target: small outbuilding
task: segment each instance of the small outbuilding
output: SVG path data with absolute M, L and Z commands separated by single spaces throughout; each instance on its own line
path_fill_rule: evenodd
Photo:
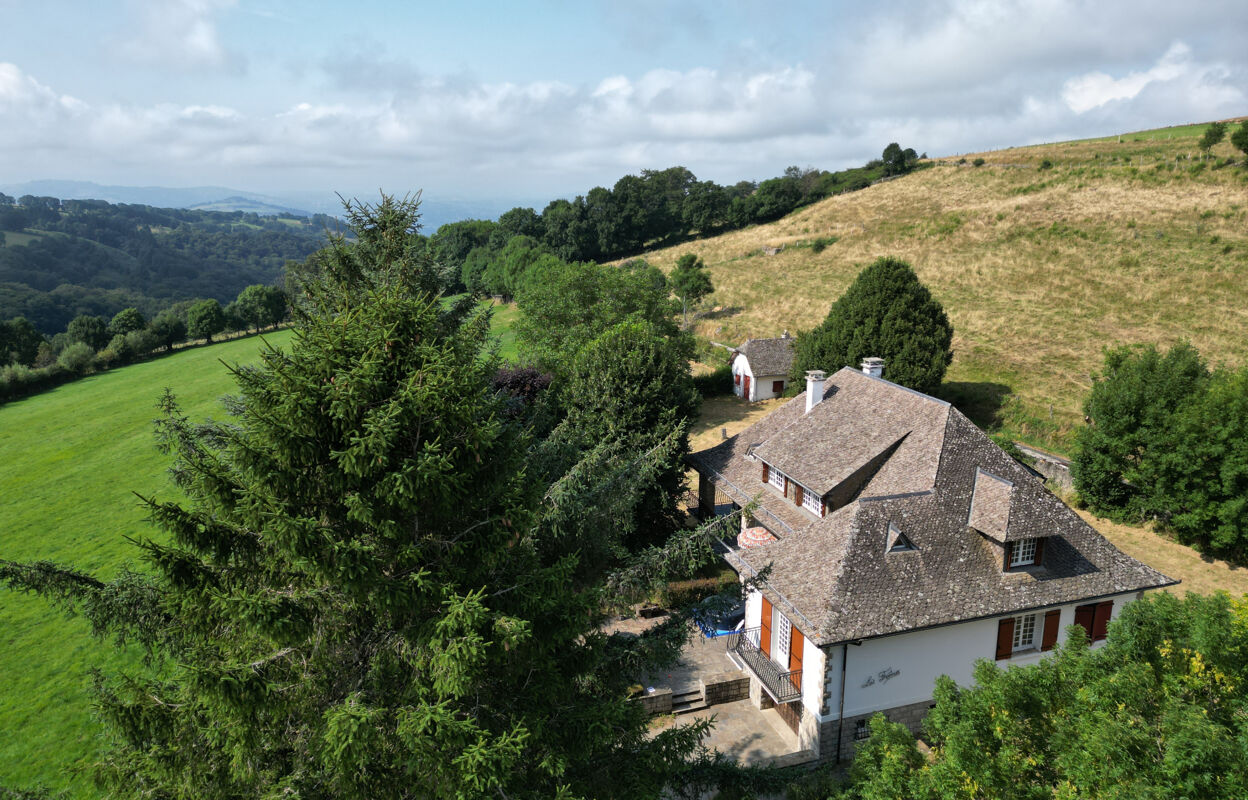
M 734 384 L 734 394 L 748 401 L 753 401 L 782 396 L 786 387 L 794 355 L 793 347 L 795 340 L 786 330 L 780 338 L 748 339 L 734 351 L 731 357 L 731 366 Z

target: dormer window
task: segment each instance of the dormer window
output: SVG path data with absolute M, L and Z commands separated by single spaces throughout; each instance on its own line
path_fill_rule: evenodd
M 1029 538 L 1005 543 L 1005 570 L 1009 571 L 1029 566 L 1041 565 L 1043 561 L 1044 540 L 1039 538 Z
M 773 468 L 768 469 L 768 482 L 782 493 L 784 493 L 786 488 L 785 483 L 785 478 L 784 474 Z
M 802 507 L 817 516 L 822 516 L 823 507 L 822 504 L 822 498 L 810 491 L 802 489 Z
M 890 521 L 888 528 L 888 535 L 886 552 L 892 553 L 897 552 L 904 552 L 918 550 L 911 541 L 900 530 L 896 524 Z

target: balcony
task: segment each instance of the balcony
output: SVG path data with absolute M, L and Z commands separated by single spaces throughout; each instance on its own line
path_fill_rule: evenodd
M 759 646 L 760 627 L 755 627 L 732 633 L 726 637 L 726 648 L 738 657 L 759 680 L 767 694 L 778 704 L 788 703 L 800 699 L 802 670 L 784 671 Z

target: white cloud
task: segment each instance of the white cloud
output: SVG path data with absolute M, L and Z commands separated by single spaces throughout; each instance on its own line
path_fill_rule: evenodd
M 1133 99 L 1150 83 L 1172 81 L 1189 75 L 1208 73 L 1210 68 L 1192 64 L 1190 47 L 1181 42 L 1175 42 L 1151 69 L 1141 72 L 1132 72 L 1120 79 L 1115 79 L 1103 72 L 1091 72 L 1068 80 L 1062 88 L 1062 97 L 1070 109 L 1079 114 L 1113 101 Z
M 180 69 L 217 68 L 237 62 L 221 42 L 216 23 L 216 15 L 235 5 L 236 0 L 132 0 L 134 17 L 132 34 L 121 43 L 121 53 L 127 58 L 138 63 L 172 67 Z

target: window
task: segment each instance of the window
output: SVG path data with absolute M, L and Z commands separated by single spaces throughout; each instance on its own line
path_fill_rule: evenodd
M 734 385 L 740 386 L 741 382 L 741 374 L 737 372 L 734 372 Z
M 822 516 L 822 501 L 821 497 L 803 487 L 802 494 L 802 507 L 811 512 L 817 516 Z
M 772 392 L 775 394 L 779 395 L 783 393 L 784 389 L 784 381 L 780 380 L 780 381 L 773 381 Z
M 1107 636 L 1107 626 L 1113 611 L 1113 600 L 1078 606 L 1075 610 L 1075 623 L 1086 630 L 1089 641 L 1094 642 L 1104 640 Z
M 1035 645 L 1036 615 L 1031 614 L 1015 618 L 1012 650 L 1016 652 L 1022 650 L 1033 649 Z
M 785 490 L 785 478 L 784 474 L 771 467 L 769 477 L 769 483 L 783 493 Z
M 855 722 L 854 740 L 864 740 L 868 738 L 870 734 L 867 719 L 860 719 Z
M 1012 568 L 1034 564 L 1036 552 L 1036 539 L 1031 538 L 1021 540 L 1013 543 L 1009 565 Z
M 784 614 L 777 613 L 777 626 L 776 624 L 777 637 L 775 650 L 777 663 L 787 670 L 789 659 L 790 645 L 792 634 L 792 628 L 791 623 Z

